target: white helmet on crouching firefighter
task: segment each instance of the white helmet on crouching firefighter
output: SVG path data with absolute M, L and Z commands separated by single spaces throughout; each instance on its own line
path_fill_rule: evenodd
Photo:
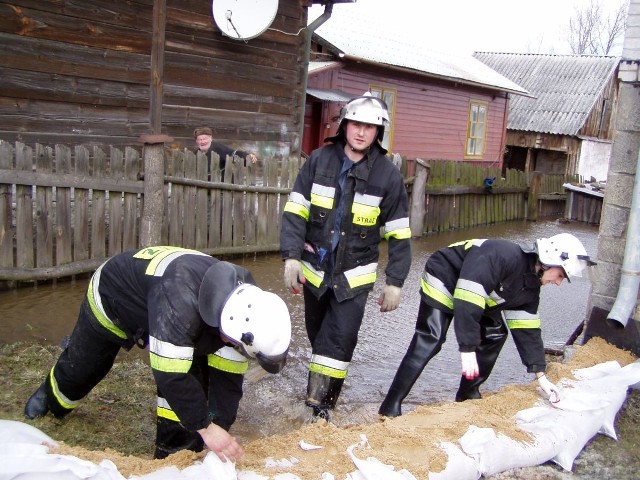
M 336 136 L 344 138 L 345 134 L 346 122 L 351 121 L 374 125 L 378 126 L 376 139 L 381 142 L 383 138 L 385 128 L 390 126 L 390 120 L 387 105 L 382 99 L 375 97 L 369 92 L 365 92 L 362 96 L 351 99 L 341 111 L 340 122 Z
M 563 269 L 565 276 L 570 283 L 571 277 L 581 277 L 584 270 L 589 266 L 597 264 L 591 260 L 582 243 L 573 235 L 566 233 L 561 233 L 548 238 L 541 238 L 536 241 L 536 246 L 539 262 L 545 267 L 559 267 Z
M 201 316 L 208 325 L 219 328 L 221 334 L 232 343 L 241 353 L 250 358 L 255 358 L 268 373 L 278 373 L 285 365 L 291 338 L 291 324 L 289 312 L 285 303 L 278 295 L 265 291 L 250 283 L 245 283 L 241 276 L 244 270 L 227 262 L 218 262 L 207 270 L 200 288 L 199 297 L 199 308 Z M 231 294 L 228 289 L 232 288 Z

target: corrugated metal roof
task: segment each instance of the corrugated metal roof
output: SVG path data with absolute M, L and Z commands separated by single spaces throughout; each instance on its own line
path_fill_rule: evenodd
M 458 57 L 433 51 L 418 40 L 409 41 L 400 37 L 389 37 L 388 34 L 395 33 L 373 29 L 365 22 L 358 22 L 348 16 L 342 16 L 334 11 L 333 15 L 315 31 L 315 35 L 349 57 L 357 60 L 397 67 L 449 80 L 481 86 L 497 90 L 527 95 L 527 91 L 516 83 L 501 75 L 473 57 Z
M 577 135 L 584 124 L 607 83 L 615 72 L 620 58 L 603 56 L 519 54 L 503 53 L 475 52 L 474 57 L 508 78 L 527 89 L 535 98 L 516 96 L 510 100 L 507 129 L 566 135 Z

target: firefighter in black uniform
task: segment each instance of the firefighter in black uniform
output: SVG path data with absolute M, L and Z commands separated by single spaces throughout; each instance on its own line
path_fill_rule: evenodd
M 586 267 L 595 264 L 589 258 L 582 243 L 572 234 L 563 233 L 547 238 L 538 239 L 533 248 L 523 247 L 506 240 L 470 240 L 456 243 L 435 252 L 426 263 L 421 282 L 421 298 L 415 333 L 386 396 L 379 409 L 381 415 L 392 417 L 401 415 L 401 404 L 430 359 L 440 351 L 453 317 L 455 331 L 461 354 L 462 375 L 455 401 L 481 398 L 479 387 L 489 376 L 510 330 L 522 361 L 529 373 L 534 373 L 541 388 L 552 401 L 559 401 L 559 391 L 545 376 L 546 363 L 538 308 L 541 285 L 559 284 L 565 279 L 580 276 Z
M 29 399 L 25 408 L 25 416 L 32 419 L 51 413 L 57 417 L 65 417 L 109 372 L 120 349 L 130 350 L 134 346 L 149 347 L 150 363 L 157 387 L 157 431 L 155 457 L 161 458 L 182 449 L 200 451 L 206 447 L 222 458 L 238 459 L 244 450 L 227 431 L 234 422 L 242 394 L 242 384 L 249 358 L 256 359 L 262 368 L 271 373 L 278 373 L 285 364 L 291 336 L 290 316 L 284 301 L 275 294 L 261 290 L 247 270 L 196 251 L 175 247 L 158 246 L 118 254 L 106 261 L 93 275 L 80 309 L 79 318 L 65 349 L 43 383 Z
M 410 269 L 411 251 L 407 196 L 401 172 L 385 155 L 386 151 L 380 144 L 390 120 L 385 102 L 367 93 L 348 102 L 343 111 L 337 134 L 327 140 L 330 144 L 315 150 L 301 168 L 284 209 L 281 232 L 281 254 L 285 263 L 284 274 L 285 286 L 294 293 L 304 292 L 306 330 L 312 347 L 307 390 L 306 404 L 311 407 L 315 418 L 329 419 L 329 410 L 334 409 L 354 351 L 368 296 L 376 281 L 381 233 L 388 242 L 388 263 L 385 270 L 386 280 L 378 302 L 383 312 L 392 311 L 399 305 L 402 286 Z

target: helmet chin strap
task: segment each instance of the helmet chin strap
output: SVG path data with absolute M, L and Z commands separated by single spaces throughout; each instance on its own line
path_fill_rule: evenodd
M 368 153 L 370 150 L 370 146 L 364 149 L 357 149 L 352 146 L 347 140 L 346 143 L 350 150 L 355 153 L 363 154 L 363 155 Z
M 540 267 L 539 271 L 537 273 L 538 278 L 541 282 L 544 274 L 544 273 L 551 267 L 545 264 L 539 263 Z

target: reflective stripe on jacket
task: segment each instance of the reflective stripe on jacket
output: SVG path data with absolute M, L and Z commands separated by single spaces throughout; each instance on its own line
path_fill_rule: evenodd
M 92 312 L 97 322 L 119 338 L 134 344 L 140 339 L 148 342 L 151 368 L 162 397 L 170 407 L 162 408 L 189 430 L 204 428 L 210 424 L 207 397 L 197 378 L 189 373 L 195 355 L 209 355 L 209 366 L 230 373 L 245 373 L 247 364 L 235 354 L 229 353 L 216 328 L 207 326 L 200 315 L 198 304 L 199 289 L 206 271 L 219 260 L 197 251 L 182 248 L 161 246 L 145 248 L 116 255 L 103 264 L 92 277 L 87 295 Z M 236 285 L 219 285 L 230 292 Z
M 456 243 L 435 252 L 426 263 L 421 282 L 421 295 L 423 301 L 433 307 L 454 315 L 454 327 L 461 352 L 475 351 L 481 341 L 481 318 L 485 311 L 504 311 L 504 316 L 522 360 L 530 372 L 543 371 L 546 364 L 541 333 L 541 323 L 538 311 L 541 283 L 535 271 L 537 256 L 522 249 L 519 245 L 507 240 L 475 239 Z

